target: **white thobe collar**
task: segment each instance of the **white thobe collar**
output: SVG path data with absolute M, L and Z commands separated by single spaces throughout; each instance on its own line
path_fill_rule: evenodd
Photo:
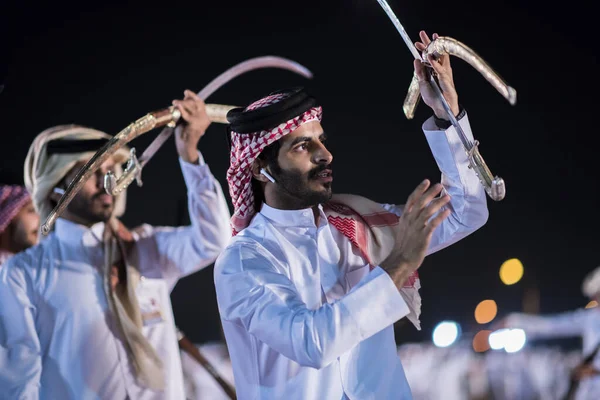
M 310 208 L 295 210 L 285 210 L 273 208 L 265 203 L 264 202 L 259 213 L 272 222 L 276 226 L 289 227 L 316 228 L 313 210 L 314 209 Z M 319 228 L 327 224 L 327 218 L 320 203 L 318 207 L 320 215 L 319 222 Z
M 97 223 L 88 228 L 88 227 L 62 218 L 58 218 L 55 224 L 55 233 L 60 242 L 75 246 L 83 244 L 85 246 L 95 246 L 102 242 L 102 238 L 105 224 L 102 222 Z

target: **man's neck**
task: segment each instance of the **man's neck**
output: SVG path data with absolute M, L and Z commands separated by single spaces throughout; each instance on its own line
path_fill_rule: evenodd
M 318 226 L 320 221 L 320 213 L 318 205 L 308 206 L 303 206 L 299 204 L 291 205 L 286 202 L 274 202 L 266 199 L 265 204 L 274 209 L 283 210 L 302 210 L 310 208 L 313 212 L 314 217 L 315 221 L 315 225 Z
M 0 259 L 4 257 L 1 256 L 8 255 L 13 255 L 17 253 L 9 249 L 5 249 L 7 248 L 0 247 Z
M 311 206 L 304 203 L 300 199 L 288 198 L 277 198 L 266 196 L 265 203 L 271 207 L 275 209 L 284 210 L 300 210 L 310 208 Z
M 101 221 L 92 222 L 88 221 L 83 218 L 77 216 L 65 210 L 65 211 L 61 217 L 62 218 L 68 221 L 76 224 L 86 226 L 87 228 L 91 228 L 94 224 Z
M 318 206 L 313 206 L 312 209 L 315 220 L 315 226 L 319 226 L 321 214 L 320 213 Z

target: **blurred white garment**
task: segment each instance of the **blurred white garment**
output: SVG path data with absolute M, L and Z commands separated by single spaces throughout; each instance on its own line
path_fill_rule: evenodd
M 555 399 L 559 400 L 568 392 L 570 371 L 581 361 L 581 354 L 577 351 L 566 353 L 553 349 L 541 349 L 529 352 L 529 373 L 536 392 L 539 394 L 539 398 L 552 400 Z
M 406 375 L 415 400 L 464 400 L 469 398 L 471 366 L 477 361 L 477 356 L 470 349 L 463 346 L 453 346 L 446 348 L 438 348 L 431 344 L 408 344 L 399 346 L 398 351 L 399 356 L 405 368 Z
M 182 366 L 184 377 L 184 382 L 186 397 L 189 400 L 229 400 L 229 398 L 219 384 L 207 370 L 188 354 L 184 351 L 180 349 Z M 226 382 L 234 386 L 234 380 L 232 367 L 225 343 L 217 342 L 210 342 L 199 345 L 197 343 L 196 346 L 204 357 L 206 358 L 219 374 Z
M 502 350 L 483 353 L 475 353 L 467 341 L 445 348 L 439 348 L 430 343 L 412 343 L 399 346 L 398 353 L 404 367 L 407 379 L 412 389 L 414 400 L 456 400 L 483 399 L 506 400 L 563 400 L 568 389 L 570 372 L 582 359 L 579 351 L 566 352 L 551 348 L 526 348 L 516 353 L 507 353 Z M 600 399 L 600 396 L 588 398 Z
M 590 309 L 582 309 L 551 315 L 531 315 L 518 313 L 510 314 L 506 320 L 507 327 L 520 328 L 526 332 L 528 339 L 549 338 L 582 337 L 582 358 L 591 354 L 600 346 L 600 308 L 592 308 Z M 600 374 L 581 381 L 575 397 L 578 400 L 600 400 Z M 600 352 L 597 353 L 592 362 L 594 368 L 600 371 Z

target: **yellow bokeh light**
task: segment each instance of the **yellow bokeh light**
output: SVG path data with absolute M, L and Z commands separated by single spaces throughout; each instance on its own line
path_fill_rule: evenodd
M 492 331 L 488 330 L 483 330 L 481 331 L 480 331 L 474 336 L 472 344 L 473 348 L 475 352 L 484 352 L 490 349 L 489 341 L 489 337 Z
M 587 309 L 592 308 L 598 307 L 599 303 L 597 301 L 593 300 L 591 301 L 587 304 L 585 308 Z
M 478 304 L 475 310 L 475 317 L 476 321 L 480 324 L 485 324 L 490 322 L 496 317 L 497 311 L 497 306 L 495 300 L 484 300 Z
M 514 258 L 508 260 L 504 262 L 500 268 L 500 278 L 505 285 L 511 285 L 517 283 L 522 278 L 524 270 L 523 266 L 520 260 Z

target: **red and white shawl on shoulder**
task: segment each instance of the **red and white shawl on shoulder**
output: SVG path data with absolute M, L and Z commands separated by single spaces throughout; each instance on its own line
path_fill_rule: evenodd
M 399 216 L 386 210 L 378 203 L 361 196 L 346 194 L 339 194 L 333 196 L 329 202 L 323 205 L 323 208 L 329 223 L 349 239 L 372 269 L 376 267 L 389 256 L 394 246 L 397 235 L 401 234 L 399 227 Z M 410 310 L 407 318 L 420 330 L 419 318 L 421 310 L 421 298 L 418 291 L 420 287 L 420 280 L 416 270 L 409 278 L 400 291 Z

